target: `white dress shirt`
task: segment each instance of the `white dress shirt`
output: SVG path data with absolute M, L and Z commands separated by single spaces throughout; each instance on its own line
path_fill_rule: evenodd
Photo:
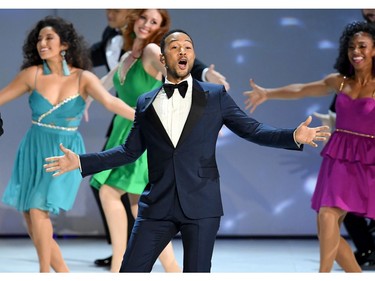
M 120 56 L 124 41 L 122 35 L 117 35 L 110 39 L 108 41 L 106 47 L 106 56 L 108 65 L 111 71 L 118 64 Z
M 172 96 L 169 100 L 163 88 L 160 90 L 153 103 L 154 108 L 164 127 L 166 131 L 175 148 L 176 147 L 180 137 L 190 111 L 192 100 L 192 79 L 191 75 L 186 79 L 185 79 L 188 83 L 188 88 L 184 99 L 176 88 Z M 166 78 L 165 83 L 170 83 Z

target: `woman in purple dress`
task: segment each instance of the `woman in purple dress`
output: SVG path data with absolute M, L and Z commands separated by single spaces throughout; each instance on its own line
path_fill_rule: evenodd
M 350 246 L 340 234 L 340 227 L 345 216 L 349 212 L 365 217 L 375 219 L 375 73 L 374 69 L 375 43 L 375 27 L 365 22 L 354 22 L 346 26 L 340 39 L 339 55 L 334 66 L 338 73 L 331 73 L 321 80 L 303 84 L 293 84 L 278 88 L 266 89 L 256 85 L 251 79 L 250 84 L 253 90 L 244 93 L 247 97 L 246 104 L 252 113 L 258 105 L 269 99 L 295 99 L 304 97 L 323 96 L 333 93 L 337 95 L 336 108 L 336 128 L 329 140 L 321 152 L 323 158 L 314 193 L 312 199 L 312 208 L 317 212 L 318 234 L 320 245 L 320 272 L 331 272 L 335 260 L 346 272 L 360 272 L 361 269 L 356 260 Z

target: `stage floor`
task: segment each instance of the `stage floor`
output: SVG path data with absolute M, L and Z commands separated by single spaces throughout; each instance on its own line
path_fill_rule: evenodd
M 314 273 L 318 271 L 319 263 L 319 246 L 317 239 L 239 239 L 219 239 L 216 241 L 212 263 L 212 273 L 272 273 L 276 272 L 281 273 Z M 63 255 L 71 272 L 80 273 L 104 273 L 108 272 L 108 268 L 95 266 L 94 260 L 98 258 L 105 258 L 111 254 L 111 247 L 104 239 L 86 238 L 66 238 L 64 239 L 57 239 L 63 253 Z M 38 272 L 38 264 L 36 252 L 30 240 L 26 238 L 0 238 L 0 273 L 26 273 Z M 182 247 L 181 240 L 177 238 L 173 242 L 175 253 L 180 265 L 182 265 Z M 154 267 L 153 272 L 164 272 L 161 265 L 158 261 Z M 343 272 L 336 264 L 332 272 Z

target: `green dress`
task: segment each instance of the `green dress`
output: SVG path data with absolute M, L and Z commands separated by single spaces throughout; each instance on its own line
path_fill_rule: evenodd
M 145 152 L 138 160 L 133 163 L 109 170 L 103 171 L 94 175 L 91 179 L 90 184 L 94 187 L 98 189 L 104 184 L 134 194 L 141 194 L 148 183 L 147 152 Z M 142 63 L 142 59 L 137 59 L 127 72 L 125 80 L 121 81 L 120 72 L 121 74 L 121 66 L 115 74 L 113 78 L 113 83 L 119 98 L 132 107 L 135 107 L 139 96 L 156 88 L 161 86 L 162 82 L 149 75 L 144 69 Z M 105 149 L 109 149 L 115 147 L 124 143 L 132 127 L 133 122 L 118 115 L 116 115 L 113 124 L 113 128 L 106 144 Z

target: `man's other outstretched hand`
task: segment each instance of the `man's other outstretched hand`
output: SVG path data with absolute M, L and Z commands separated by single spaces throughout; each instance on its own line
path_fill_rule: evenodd
M 312 116 L 309 116 L 306 120 L 299 125 L 295 131 L 295 141 L 296 141 L 301 144 L 307 144 L 313 147 L 317 147 L 318 146 L 316 142 L 319 141 L 325 142 L 330 136 L 331 135 L 329 126 L 325 126 L 325 125 L 317 127 L 312 128 L 308 127 L 312 120 Z
M 64 147 L 63 144 L 60 144 L 60 150 L 65 154 L 61 156 L 54 156 L 46 158 L 45 161 L 50 163 L 45 164 L 43 167 L 44 167 L 46 172 L 54 172 L 53 176 L 59 176 L 65 173 L 79 168 L 80 166 L 79 156 L 72 151 Z

